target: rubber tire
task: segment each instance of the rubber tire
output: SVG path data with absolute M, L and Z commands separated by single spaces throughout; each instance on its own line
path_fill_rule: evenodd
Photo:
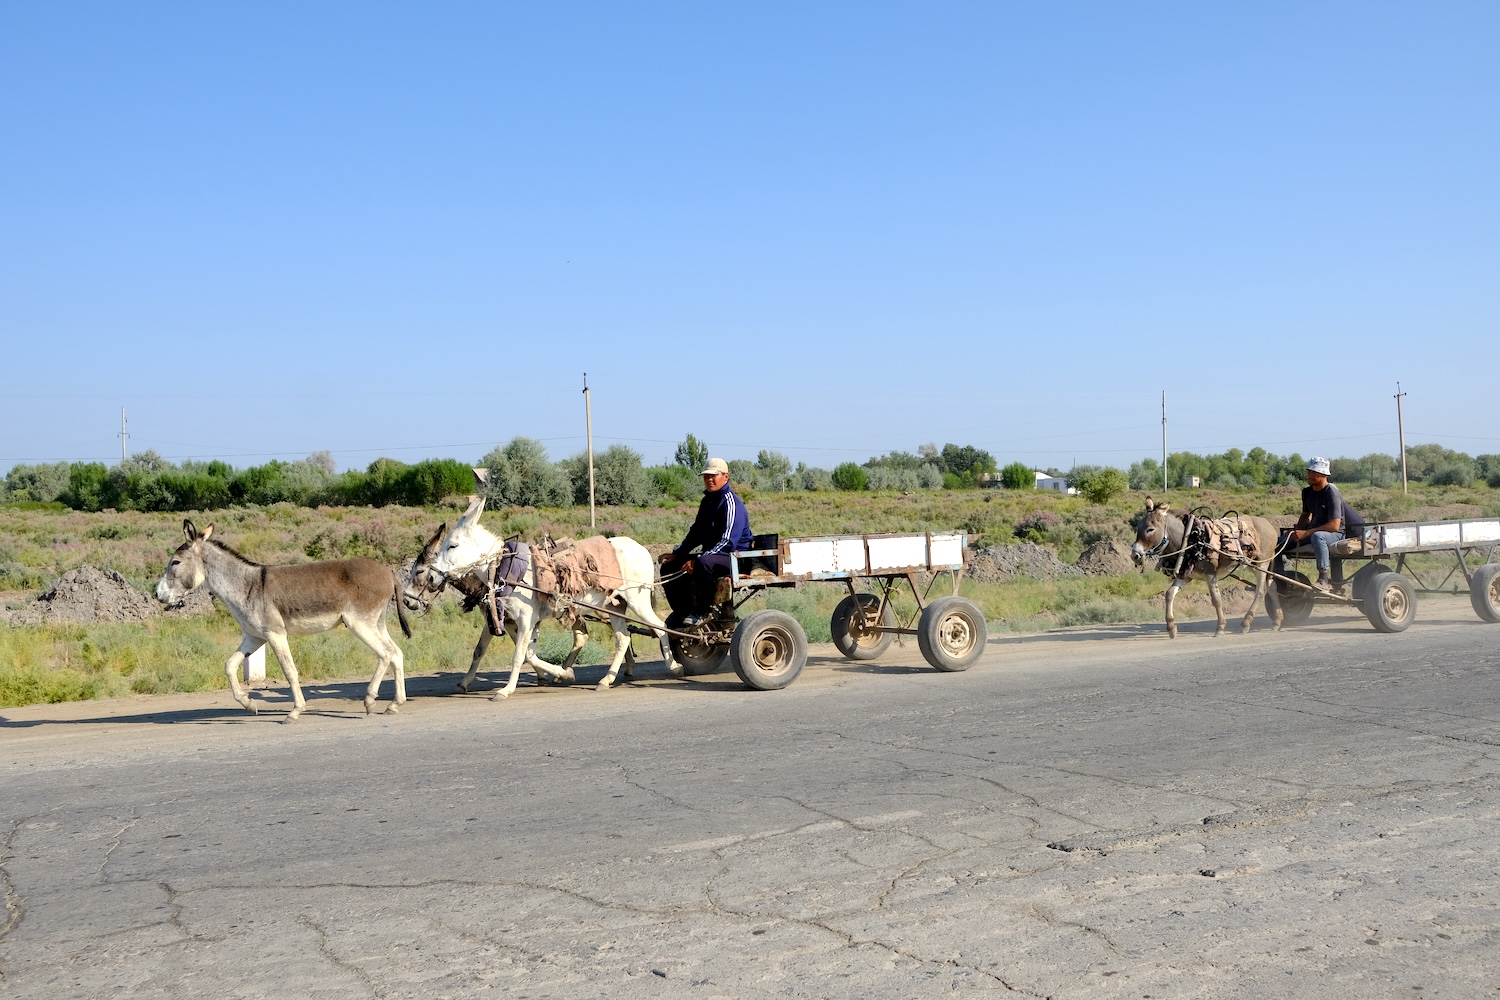
M 1471 603 L 1476 613 L 1482 620 L 1492 623 L 1500 623 L 1500 563 L 1491 563 L 1480 567 L 1472 576 L 1470 587 Z
M 668 636 L 669 642 L 675 661 L 682 665 L 685 676 L 699 676 L 715 673 L 722 669 L 729 655 L 729 645 L 706 646 L 700 643 L 692 643 L 677 636 Z M 680 630 L 684 614 L 673 611 L 664 622 L 668 628 Z
M 1283 614 L 1282 627 L 1293 627 L 1305 624 L 1310 618 L 1313 610 L 1314 600 L 1311 592 L 1284 585 L 1280 581 L 1272 580 L 1271 584 L 1277 588 L 1277 595 Z M 1286 575 L 1305 584 L 1311 583 L 1307 576 L 1299 572 L 1293 572 Z M 1271 603 L 1271 594 L 1266 594 L 1265 606 L 1268 617 L 1274 618 Z
M 804 630 L 794 617 L 782 611 L 767 609 L 752 613 L 736 627 L 730 646 L 730 658 L 738 675 L 747 687 L 758 690 L 779 690 L 791 684 L 800 674 L 806 663 L 808 652 L 808 644 Z
M 1365 599 L 1365 589 L 1369 581 L 1379 574 L 1393 571 L 1389 565 L 1376 561 L 1372 561 L 1358 571 L 1349 579 L 1350 595 L 1362 605 Z
M 879 608 L 881 598 L 875 594 L 862 593 L 845 597 L 837 606 L 831 618 L 830 629 L 833 643 L 846 658 L 853 660 L 870 660 L 878 657 L 888 649 L 895 639 L 895 633 L 885 632 L 853 636 L 850 627 L 857 613 L 868 617 L 869 611 L 861 612 L 861 608 L 873 611 Z M 888 629 L 895 626 L 894 614 L 888 602 L 878 624 Z
M 1361 608 L 1376 630 L 1383 633 L 1394 633 L 1403 631 L 1415 620 L 1416 606 L 1415 592 L 1411 584 L 1402 574 L 1389 572 L 1373 577 L 1366 588 L 1367 599 Z
M 918 621 L 917 634 L 919 649 L 928 663 L 939 671 L 952 672 L 965 670 L 981 657 L 988 639 L 985 619 L 977 605 L 963 597 L 951 596 L 934 601 L 922 613 Z

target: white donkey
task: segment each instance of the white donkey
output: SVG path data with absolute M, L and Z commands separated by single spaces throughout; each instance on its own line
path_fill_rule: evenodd
M 246 656 L 264 644 L 270 645 L 289 683 L 295 704 L 286 721 L 295 721 L 306 706 L 288 643 L 288 635 L 318 633 L 343 623 L 380 657 L 364 699 L 367 714 L 372 710 L 386 668 L 394 666 L 394 701 L 386 710 L 393 713 L 406 700 L 403 652 L 388 633 L 384 619 L 393 596 L 404 635 L 413 635 L 401 605 L 400 585 L 390 568 L 364 557 L 296 565 L 270 566 L 254 563 L 212 537 L 212 523 L 200 534 L 189 519 L 183 525 L 186 541 L 175 551 L 156 589 L 156 598 L 169 605 L 180 604 L 189 592 L 206 582 L 211 592 L 222 601 L 243 630 L 242 643 L 226 662 L 226 672 L 235 700 L 254 714 L 256 705 L 240 686 L 237 673 Z
M 595 610 L 610 623 L 616 645 L 609 670 L 596 687 L 603 691 L 613 686 L 631 641 L 628 623 L 620 616 L 605 613 L 605 609 L 619 610 L 616 600 L 623 602 L 625 613 L 656 630 L 669 672 L 678 677 L 683 669 L 673 659 L 664 624 L 651 607 L 651 589 L 655 578 L 654 563 L 646 549 L 630 538 L 614 537 L 609 539 L 620 567 L 621 585 L 610 593 L 593 590 L 569 599 L 572 604 Z M 534 561 L 513 593 L 499 600 L 508 623 L 515 622 L 515 645 L 509 682 L 492 696 L 492 701 L 506 698 L 516 690 L 522 664 L 528 661 L 554 679 L 571 680 L 568 675 L 534 657 L 537 630 L 544 617 L 572 618 L 566 604 L 533 589 L 538 585 Z M 430 572 L 440 584 L 443 579 L 462 576 L 500 558 L 504 542 L 480 524 L 485 499 L 475 499 L 449 533 L 434 557 Z M 466 688 L 478 664 L 478 657 L 461 687 Z

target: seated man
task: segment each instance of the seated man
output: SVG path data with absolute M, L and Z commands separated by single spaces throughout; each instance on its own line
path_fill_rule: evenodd
M 1330 545 L 1348 537 L 1362 537 L 1364 526 L 1362 518 L 1347 505 L 1337 487 L 1329 481 L 1330 465 L 1326 458 L 1316 457 L 1308 463 L 1306 477 L 1309 485 L 1302 490 L 1302 512 L 1295 528 L 1284 532 L 1277 548 L 1274 572 L 1284 573 L 1283 550 L 1297 547 L 1310 539 L 1318 569 L 1318 577 L 1313 587 L 1326 593 L 1342 583 L 1342 560 L 1330 558 Z
M 729 470 L 724 459 L 711 458 L 702 472 L 704 493 L 694 522 L 681 543 L 671 552 L 663 554 L 659 559 L 663 573 L 678 569 L 693 575 L 697 612 L 705 611 L 718 601 L 716 593 L 717 578 L 728 574 L 733 553 L 753 548 L 753 538 L 743 502 L 729 486 Z M 702 550 L 694 556 L 694 549 Z

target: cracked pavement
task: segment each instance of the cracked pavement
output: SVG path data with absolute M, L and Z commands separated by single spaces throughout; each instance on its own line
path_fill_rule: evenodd
M 499 671 L 471 695 L 447 696 L 463 669 L 408 679 L 411 698 L 401 716 L 364 716 L 362 680 L 309 684 L 309 713 L 287 726 L 285 688 L 260 691 L 261 715 L 243 713 L 226 692 L 9 710 L 0 713 L 0 993 L 7 997 L 466 997 L 919 997 L 981 992 L 1036 997 L 1500 997 L 1500 628 L 1478 623 L 1464 598 L 1423 597 L 1417 624 L 1403 635 L 1378 635 L 1361 618 L 1328 614 L 1297 630 L 1211 637 L 1213 623 L 1190 623 L 1170 642 L 1158 622 L 996 639 L 971 671 L 942 675 L 924 666 L 912 643 L 862 664 L 819 646 L 800 680 L 782 693 L 745 692 L 731 673 L 679 682 L 650 662 L 627 688 L 595 693 L 587 667 L 573 689 L 523 687 L 504 704 L 486 700 Z

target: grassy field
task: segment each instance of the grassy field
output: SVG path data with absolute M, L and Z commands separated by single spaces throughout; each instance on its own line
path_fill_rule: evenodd
M 139 624 L 0 626 L 0 706 L 222 688 L 224 660 L 237 643 L 238 629 L 225 612 L 197 619 L 160 618 Z M 1128 541 L 1145 495 L 1135 492 L 1102 506 L 1048 492 L 967 491 L 747 494 L 756 532 L 813 534 L 965 528 L 978 546 L 1016 542 L 1015 527 L 1039 511 L 1056 515 L 1031 535 L 1071 562 L 1084 547 L 1106 536 Z M 29 602 L 63 573 L 86 564 L 116 571 L 144 593 L 150 593 L 181 533 L 182 515 L 102 512 L 0 506 L 0 604 L 11 609 Z M 218 536 L 251 559 L 275 564 L 363 554 L 396 567 L 415 552 L 440 522 L 452 522 L 462 507 L 457 503 L 431 508 L 302 508 L 289 505 L 223 510 L 192 517 L 200 528 L 214 522 Z M 963 584 L 963 593 L 981 605 L 993 631 L 1035 631 L 1051 627 L 1160 618 L 1161 576 L 1134 574 L 1118 577 L 1084 577 Z M 1500 492 L 1479 485 L 1462 487 L 1348 491 L 1348 500 L 1371 521 L 1500 515 Z M 414 623 L 415 637 L 401 641 L 409 673 L 466 669 L 481 621 L 445 599 Z M 678 541 L 693 517 L 694 505 L 599 509 L 598 531 L 632 536 L 656 553 Z M 369 674 L 375 657 L 353 637 L 341 630 L 292 640 L 305 679 Z M 1299 506 L 1297 491 L 1173 491 L 1172 505 L 1267 515 L 1289 523 Z M 498 534 L 573 536 L 589 535 L 587 508 L 487 511 L 484 523 Z M 831 584 L 766 594 L 761 603 L 793 613 L 814 642 L 828 641 L 828 617 L 845 591 Z M 543 634 L 543 657 L 559 660 L 569 642 L 562 630 L 549 626 Z M 492 648 L 486 667 L 496 671 L 509 663 L 510 643 L 502 640 Z M 582 662 L 604 662 L 607 648 L 596 640 L 584 652 Z M 651 641 L 635 640 L 645 659 L 658 656 Z M 1207 597 L 1199 594 L 1183 611 L 1201 613 Z M 913 611 L 909 597 L 897 609 Z

